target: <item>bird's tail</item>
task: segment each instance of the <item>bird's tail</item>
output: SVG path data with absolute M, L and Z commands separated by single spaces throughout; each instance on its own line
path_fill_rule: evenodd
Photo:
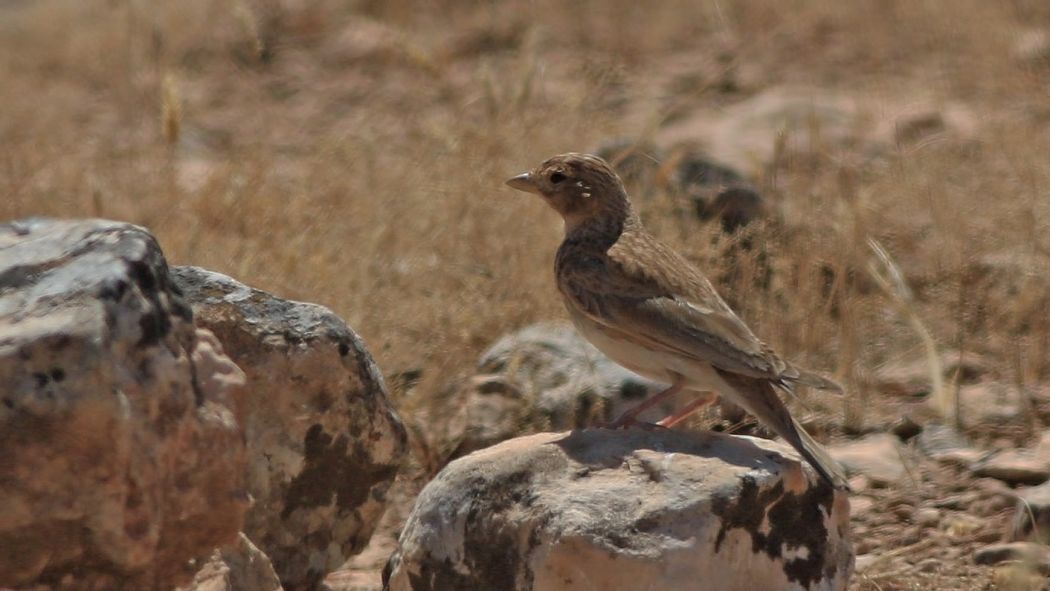
M 849 485 L 844 471 L 830 456 L 820 443 L 815 441 L 793 417 L 777 394 L 771 382 L 758 378 L 752 378 L 718 370 L 723 379 L 735 390 L 733 400 L 795 448 L 804 459 L 816 470 L 819 475 L 837 489 L 848 491 Z
M 846 491 L 850 489 L 846 475 L 841 467 L 828 453 L 823 446 L 814 440 L 797 421 L 791 418 L 792 426 L 798 438 L 798 444 L 785 437 L 813 467 L 816 471 L 836 489 Z
M 831 391 L 836 394 L 843 394 L 844 390 L 841 385 L 834 381 L 812 372 L 793 366 L 790 373 L 794 374 L 787 377 L 788 381 L 805 385 L 821 390 Z

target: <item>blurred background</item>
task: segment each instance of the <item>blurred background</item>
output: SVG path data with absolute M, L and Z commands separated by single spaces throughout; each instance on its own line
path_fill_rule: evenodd
M 1043 0 L 754 0 L 668 1 L 654 5 L 618 0 L 393 1 L 365 0 L 0 0 L 0 218 L 95 216 L 136 222 L 153 230 L 172 263 L 205 266 L 284 297 L 328 305 L 362 335 L 385 374 L 395 403 L 413 430 L 421 463 L 441 462 L 439 431 L 483 351 L 500 336 L 537 322 L 565 318 L 552 281 L 552 257 L 562 235 L 558 216 L 538 200 L 506 188 L 502 181 L 559 152 L 600 151 L 619 167 L 647 226 L 703 268 L 755 331 L 786 357 L 842 380 L 851 394 L 838 400 L 803 394 L 801 410 L 823 435 L 848 435 L 888 428 L 907 411 L 958 418 L 959 396 L 980 384 L 979 402 L 1021 409 L 1007 427 L 971 420 L 969 435 L 994 444 L 1025 444 L 1049 417 L 1039 401 L 1048 379 L 1050 237 L 1050 4 Z

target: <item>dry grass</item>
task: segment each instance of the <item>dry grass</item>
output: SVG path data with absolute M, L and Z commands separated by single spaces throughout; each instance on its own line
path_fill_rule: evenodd
M 1045 287 L 1047 203 L 1041 190 L 1050 176 L 1044 74 L 1022 66 L 1009 48 L 1020 29 L 1050 21 L 1050 11 L 1040 2 L 790 2 L 675 2 L 650 11 L 629 2 L 388 3 L 291 0 L 162 3 L 142 0 L 14 2 L 5 12 L 0 39 L 0 101 L 5 113 L 0 130 L 0 217 L 101 215 L 142 223 L 156 232 L 174 262 L 205 265 L 284 295 L 329 304 L 366 337 L 387 373 L 423 368 L 422 397 L 469 368 L 480 349 L 505 330 L 561 314 L 550 285 L 550 257 L 560 234 L 553 213 L 501 186 L 501 179 L 557 151 L 589 149 L 609 137 L 650 135 L 689 111 L 715 109 L 777 84 L 801 84 L 868 98 L 874 104 L 963 102 L 980 123 L 972 138 L 897 146 L 875 164 L 838 149 L 787 155 L 772 168 L 751 170 L 793 217 L 795 232 L 760 231 L 776 271 L 772 293 L 754 298 L 747 271 L 723 287 L 758 331 L 797 359 L 835 372 L 863 390 L 864 374 L 884 359 L 918 355 L 919 342 L 881 294 L 863 288 L 868 238 L 879 239 L 919 285 L 916 304 L 938 343 L 950 347 L 958 343 L 995 355 L 1004 378 L 1030 383 L 1046 377 Z M 656 194 L 643 204 L 650 225 L 720 277 L 725 239 L 689 219 L 664 195 Z M 725 92 L 707 75 L 750 67 L 752 88 Z M 690 64 L 674 75 L 695 85 L 669 85 L 662 64 Z M 991 256 L 1001 263 L 993 279 L 979 262 Z M 830 292 L 822 267 L 841 273 Z
M 0 216 L 103 216 L 145 224 L 158 235 L 172 262 L 212 268 L 287 297 L 328 304 L 365 337 L 387 375 L 421 368 L 424 381 L 411 393 L 396 394 L 407 415 L 425 410 L 443 387 L 470 371 L 480 351 L 497 336 L 532 322 L 564 316 L 552 286 L 550 265 L 561 232 L 553 211 L 502 186 L 503 179 L 556 152 L 589 149 L 610 138 L 651 136 L 699 112 L 716 113 L 770 86 L 799 85 L 863 99 L 877 127 L 881 105 L 963 105 L 972 116 L 972 132 L 889 146 L 875 160 L 842 146 L 779 154 L 774 164 L 746 169 L 783 210 L 787 224 L 754 229 L 774 270 L 769 290 L 753 288 L 761 266 L 745 255 L 732 274 L 723 258 L 730 240 L 690 218 L 672 196 L 650 187 L 641 203 L 647 224 L 708 269 L 758 332 L 795 360 L 839 375 L 856 393 L 837 409 L 853 428 L 875 420 L 882 399 L 868 387 L 871 371 L 886 360 L 924 355 L 910 322 L 864 273 L 872 256 L 867 240 L 878 239 L 902 269 L 915 295 L 912 309 L 941 349 L 986 353 L 998 378 L 1028 386 L 1047 379 L 1050 321 L 1046 319 L 1050 167 L 1050 105 L 1046 93 L 1050 71 L 1019 62 L 1010 48 L 1022 30 L 1050 26 L 1050 5 L 1040 0 L 929 0 L 663 2 L 658 9 L 623 0 L 469 2 L 462 1 L 192 0 L 174 3 L 145 0 L 17 0 L 0 3 Z

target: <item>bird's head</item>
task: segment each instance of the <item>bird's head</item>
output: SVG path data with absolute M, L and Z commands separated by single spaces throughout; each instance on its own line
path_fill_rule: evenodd
M 573 226 L 590 219 L 612 215 L 617 216 L 626 216 L 630 214 L 630 206 L 623 183 L 605 160 L 589 154 L 567 153 L 550 158 L 532 170 L 509 179 L 505 182 L 513 188 L 539 195 L 564 218 L 567 226 Z

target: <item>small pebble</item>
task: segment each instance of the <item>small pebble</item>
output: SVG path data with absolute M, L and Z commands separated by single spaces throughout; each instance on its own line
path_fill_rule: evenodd
M 859 573 L 863 572 L 872 566 L 878 559 L 877 555 L 869 554 L 861 554 L 856 556 L 855 561 L 855 571 Z
M 849 478 L 848 482 L 853 493 L 862 493 L 871 488 L 871 481 L 868 477 L 861 474 Z
M 892 509 L 893 514 L 898 517 L 899 520 L 904 521 L 910 521 L 913 516 L 913 508 L 908 505 L 899 505 Z
M 918 562 L 915 566 L 915 570 L 919 572 L 930 573 L 938 571 L 942 564 L 942 560 L 935 558 L 928 558 Z
M 933 506 L 938 508 L 956 510 L 964 510 L 980 496 L 974 492 L 969 492 L 960 494 L 948 496 L 934 502 Z
M 922 526 L 931 527 L 938 525 L 941 519 L 941 512 L 935 508 L 920 508 L 913 515 L 914 522 Z

